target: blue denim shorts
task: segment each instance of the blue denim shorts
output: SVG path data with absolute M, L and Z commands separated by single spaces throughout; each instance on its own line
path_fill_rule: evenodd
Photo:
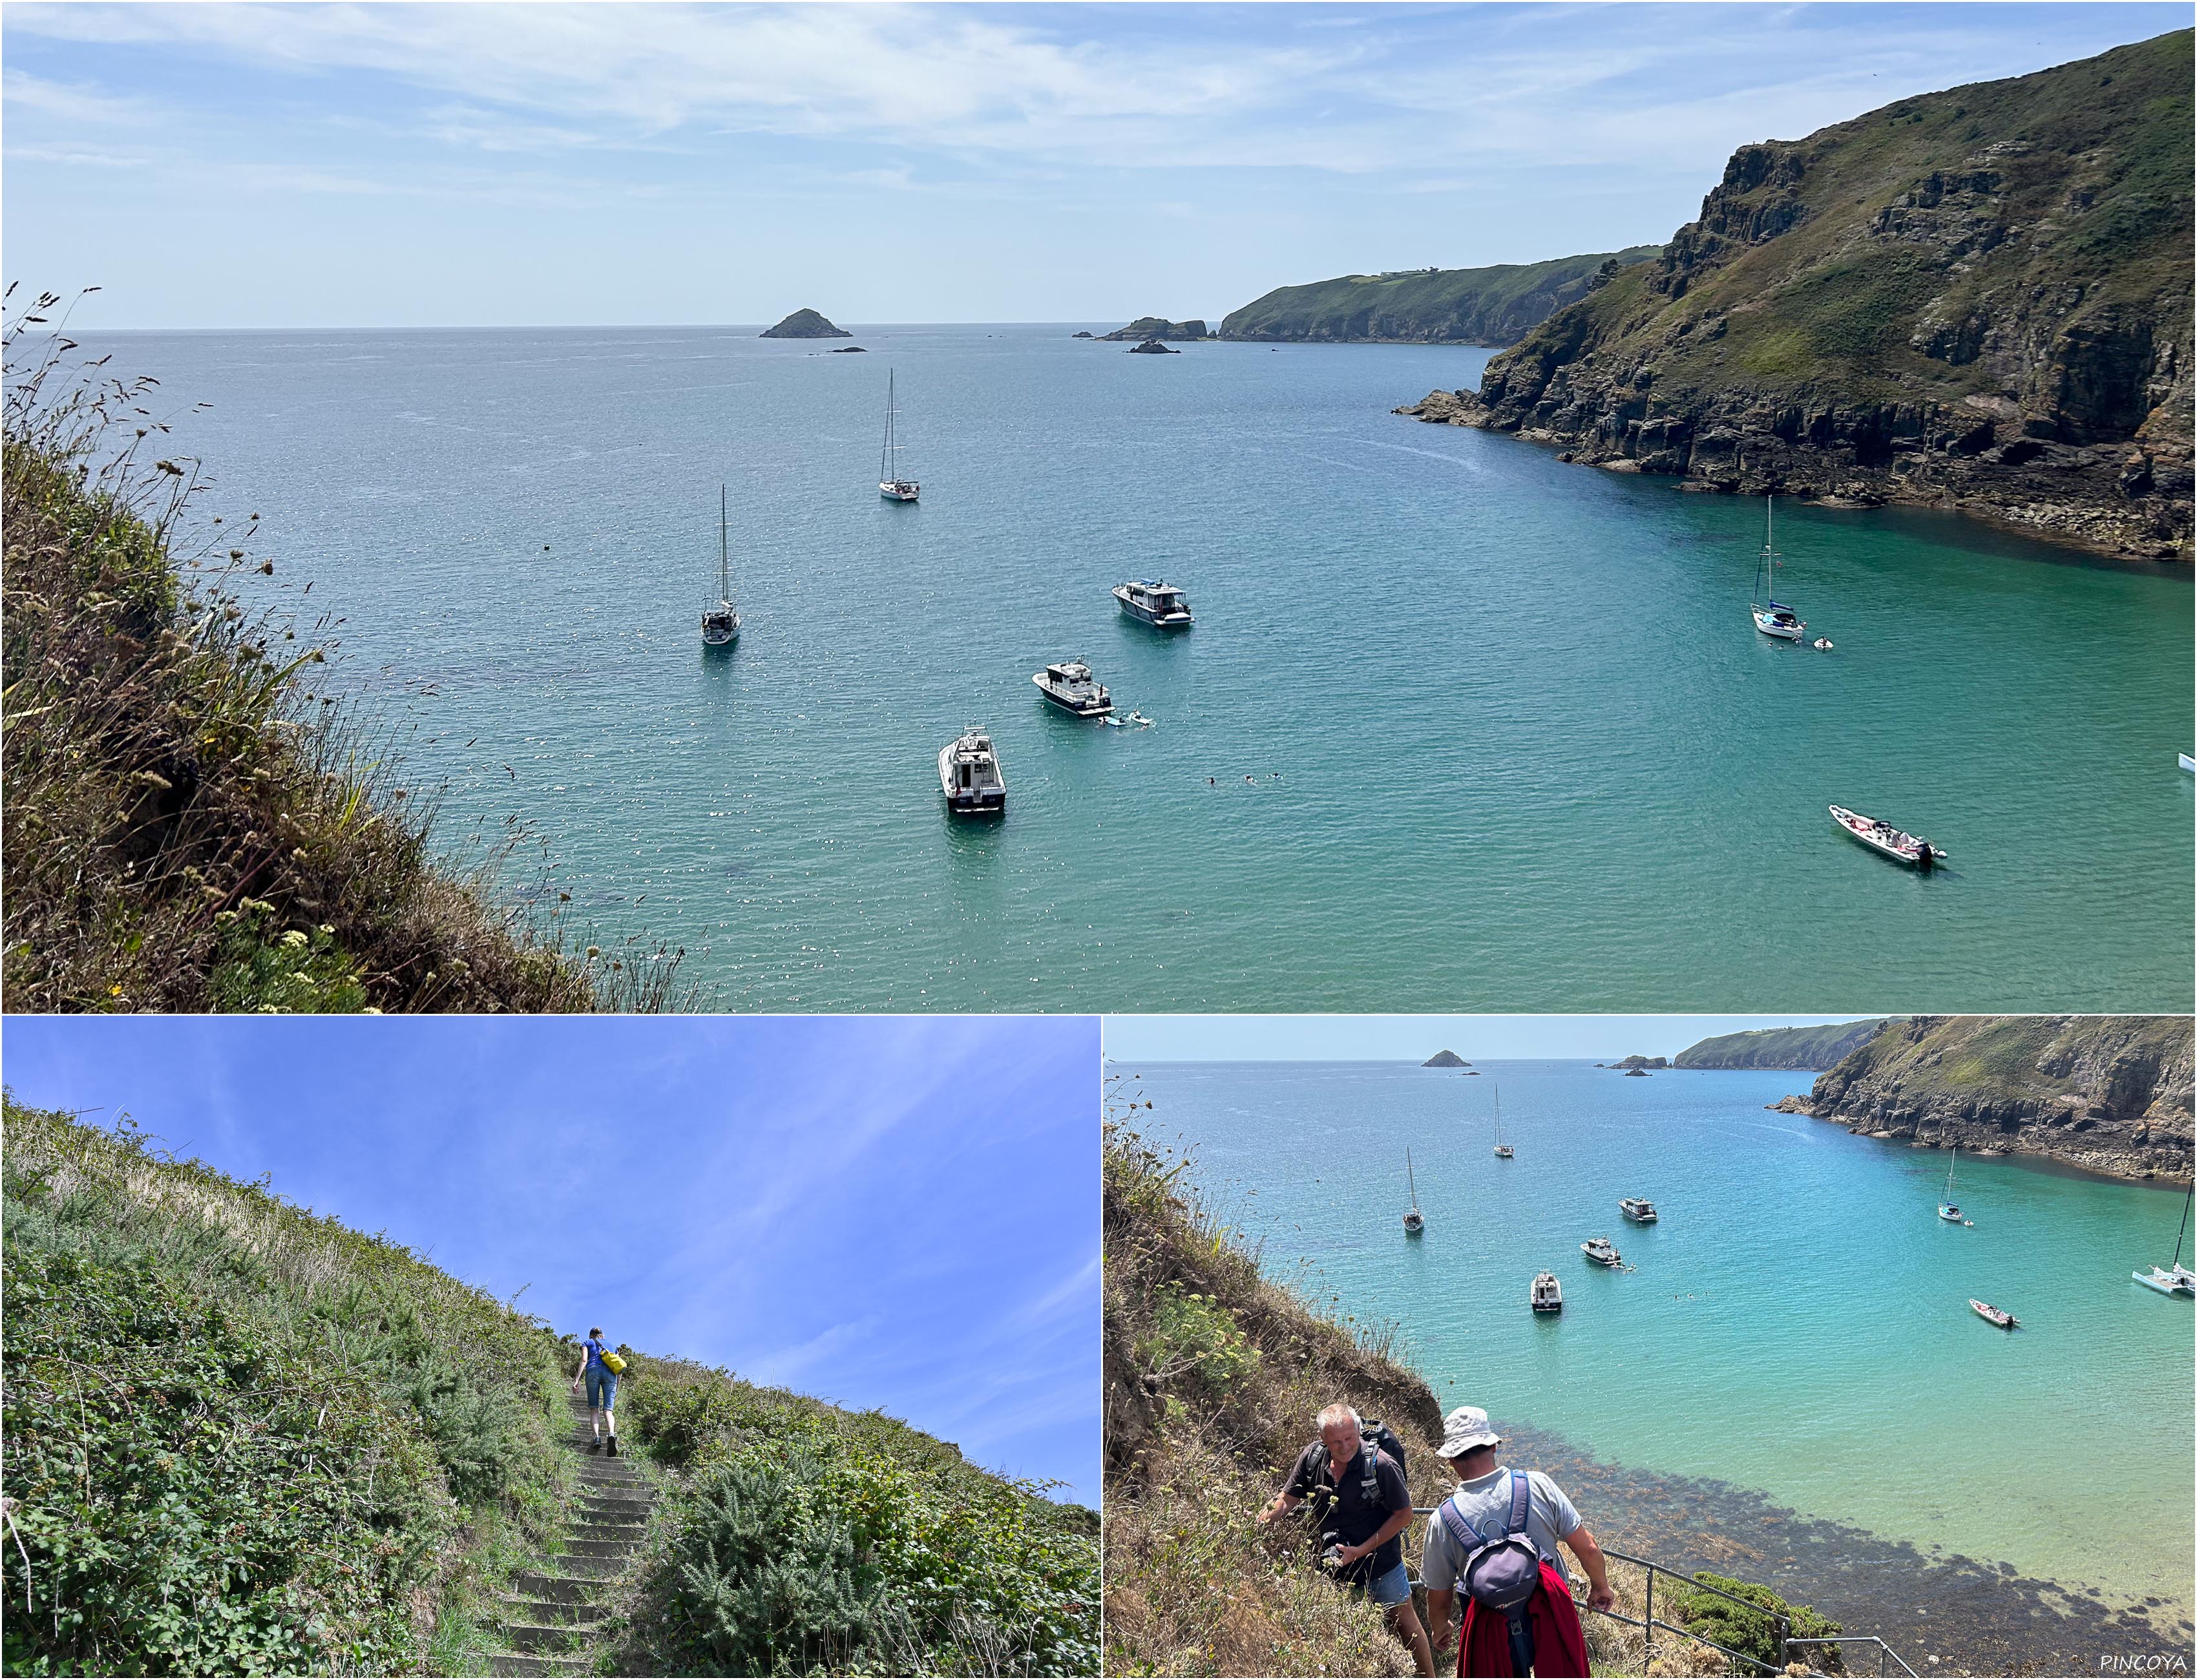
M 614 1408 L 617 1376 L 605 1367 L 591 1364 L 585 1370 L 585 1382 L 588 1403 L 594 1409 L 610 1410 Z
M 1409 1601 L 1412 1596 L 1412 1588 L 1407 1564 L 1400 1561 L 1389 1572 L 1371 1581 L 1357 1584 L 1355 1590 L 1371 1598 L 1373 1602 L 1385 1609 Z

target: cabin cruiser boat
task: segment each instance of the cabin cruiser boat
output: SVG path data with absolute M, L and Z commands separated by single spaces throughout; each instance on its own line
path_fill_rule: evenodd
M 1835 822 L 1852 837 L 1882 855 L 1927 872 L 1948 855 L 1945 850 L 1884 820 L 1868 817 L 1834 803 L 1828 808 Z
M 1620 1203 L 1620 1210 L 1628 1219 L 1642 1224 L 1655 1223 L 1659 1217 L 1652 1202 L 1643 1198 L 1623 1198 Z
M 1045 670 L 1033 675 L 1032 680 L 1048 701 L 1078 717 L 1101 718 L 1110 715 L 1114 708 L 1107 689 L 1094 680 L 1088 665 L 1078 660 L 1047 665 Z
M 2009 1330 L 2019 1326 L 2019 1320 L 2011 1313 L 1974 1298 L 1970 1298 L 1968 1304 L 1977 1314 L 1997 1327 Z
M 988 814 L 1005 811 L 1006 792 L 1003 773 L 991 740 L 983 731 L 972 729 L 946 745 L 939 753 L 938 766 L 942 794 L 949 810 L 959 813 Z
M 1144 623 L 1162 629 L 1188 629 L 1194 621 L 1183 591 L 1176 586 L 1145 578 L 1117 584 L 1111 592 L 1123 611 Z
M 1616 1266 L 1621 1263 L 1620 1257 L 1608 1237 L 1594 1237 L 1580 1244 L 1584 1254 L 1595 1263 L 1608 1266 Z
M 1529 1298 L 1532 1309 L 1535 1313 L 1560 1313 L 1562 1309 L 1562 1299 L 1560 1282 L 1553 1273 L 1545 1272 L 1537 1275 L 1532 1282 Z

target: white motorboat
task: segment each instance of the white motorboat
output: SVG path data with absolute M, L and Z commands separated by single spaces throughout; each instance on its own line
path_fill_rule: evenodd
M 1652 1202 L 1643 1198 L 1623 1198 L 1619 1204 L 1625 1217 L 1636 1223 L 1645 1224 L 1656 1222 L 1659 1217 Z
M 715 606 L 704 610 L 700 622 L 702 640 L 706 648 L 729 646 L 739 636 L 742 622 L 732 597 L 728 555 L 728 517 L 725 488 L 721 484 L 720 559 L 720 599 Z
M 1562 1309 L 1562 1297 L 1560 1282 L 1553 1273 L 1544 1272 L 1533 1277 L 1530 1289 L 1529 1299 L 1532 1310 L 1537 1313 L 1560 1313 Z
M 1614 1267 L 1621 1264 L 1621 1257 L 1608 1237 L 1593 1237 L 1580 1244 L 1581 1250 L 1590 1260 L 1600 1265 Z
M 1757 629 L 1764 634 L 1799 644 L 1806 639 L 1806 625 L 1794 610 L 1774 600 L 1777 571 L 1784 563 L 1772 545 L 1774 495 L 1765 499 L 1765 536 L 1759 558 L 1751 615 Z
M 1868 817 L 1834 803 L 1827 808 L 1836 823 L 1852 837 L 1881 854 L 1927 873 L 1948 856 L 1946 851 L 1920 837 L 1910 834 L 1882 820 Z
M 1410 1154 L 1407 1149 L 1407 1183 L 1410 1188 L 1410 1204 L 1408 1211 L 1403 1215 L 1403 1228 L 1407 1235 L 1417 1236 L 1423 1232 L 1424 1221 L 1416 1199 L 1416 1189 Z
M 2018 1327 L 2020 1321 L 2009 1312 L 1971 1297 L 1968 1304 L 1976 1313 L 1995 1326 L 2008 1330 Z
M 919 499 L 920 484 L 906 478 L 901 472 L 897 457 L 902 447 L 897 443 L 894 371 L 889 370 L 888 401 L 878 490 L 882 498 L 901 503 L 913 503 Z
M 1145 578 L 1127 582 L 1115 586 L 1111 592 L 1124 612 L 1143 623 L 1162 629 L 1187 629 L 1194 621 L 1185 597 L 1180 587 Z
M 1113 706 L 1108 690 L 1095 681 L 1087 664 L 1077 660 L 1048 665 L 1044 670 L 1033 675 L 1032 680 L 1049 702 L 1078 717 L 1103 718 L 1112 713 Z
M 1498 1159 L 1515 1159 L 1515 1150 L 1504 1138 L 1501 1123 L 1499 1099 L 1499 1086 L 1491 1084 L 1491 1090 L 1494 1101 L 1495 1142 L 1493 1153 Z
M 1003 813 L 1006 792 L 1002 768 L 989 736 L 980 729 L 971 729 L 942 748 L 937 759 L 942 795 L 950 811 L 975 814 Z

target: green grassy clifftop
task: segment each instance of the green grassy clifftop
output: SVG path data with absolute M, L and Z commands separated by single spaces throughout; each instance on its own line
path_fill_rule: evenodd
M 2191 532 L 2193 38 L 2186 30 L 2032 75 L 1910 98 L 1794 142 L 1765 142 L 1735 152 L 1720 182 L 1655 260 L 1624 269 L 1490 364 L 1479 392 L 1438 392 L 1403 412 L 1558 443 L 1583 462 L 1684 477 L 1706 489 L 1951 506 L 2113 553 L 2188 559 Z
M 159 1150 L 130 1127 L 107 1133 L 7 1100 L 4 1118 L 5 1312 L 6 1667 L 9 1673 L 472 1673 L 500 1671 L 503 1591 L 558 1541 L 579 1493 L 565 1432 L 574 1344 L 409 1252 Z M 1067 1674 L 1096 1672 L 1098 1603 L 1096 1517 L 966 1464 L 956 1449 L 896 1422 L 629 1351 L 621 1419 L 658 1493 L 644 1545 L 620 1579 L 604 1671 L 698 1675 L 803 1672 Z
M 1512 345 L 1551 313 L 1584 296 L 1602 275 L 1655 256 L 1661 247 L 1648 246 L 1522 264 L 1354 275 L 1276 289 L 1226 316 L 1219 331 L 1223 338 L 1272 341 L 1454 343 L 1487 345 Z
M 1881 1018 L 1816 1027 L 1759 1029 L 1707 1038 L 1681 1051 L 1670 1064 L 1678 1069 L 1754 1069 L 1827 1070 L 1875 1036 L 1887 1023 Z

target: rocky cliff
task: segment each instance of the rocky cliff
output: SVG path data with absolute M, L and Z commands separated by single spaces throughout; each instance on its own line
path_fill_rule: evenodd
M 2186 1017 L 1917 1017 L 1889 1023 L 1817 1080 L 1808 1097 L 1787 1097 L 1776 1108 L 1862 1129 L 1878 1136 L 1975 1150 L 2038 1155 L 2123 1177 L 2188 1180 L 2192 1168 L 2193 1022 Z
M 1569 458 L 1618 470 L 1678 475 L 1705 490 L 1796 494 L 1854 506 L 1898 501 L 1957 507 L 2040 534 L 2125 556 L 2188 559 L 2192 533 L 2192 35 L 2186 30 L 2032 75 L 1909 99 L 1797 141 L 1742 146 L 1690 223 L 1649 263 L 1597 274 L 1588 296 L 1554 315 L 1487 368 L 1479 391 L 1439 391 L 1400 412 L 1561 444 Z
M 1661 247 L 1644 246 L 1618 252 L 1568 257 L 1533 264 L 1352 275 L 1276 289 L 1225 317 L 1220 333 L 1225 338 L 1269 341 L 1452 343 L 1501 346 L 1514 345 L 1549 315 L 1585 296 L 1597 274 L 1610 264 L 1626 265 L 1655 257 Z
M 1828 1070 L 1871 1038 L 1886 1024 L 1881 1018 L 1819 1027 L 1758 1029 L 1705 1039 L 1677 1055 L 1672 1065 L 1684 1069 L 1741 1069 Z
M 853 336 L 812 309 L 804 309 L 797 310 L 758 336 L 768 339 L 807 339 L 845 338 Z

